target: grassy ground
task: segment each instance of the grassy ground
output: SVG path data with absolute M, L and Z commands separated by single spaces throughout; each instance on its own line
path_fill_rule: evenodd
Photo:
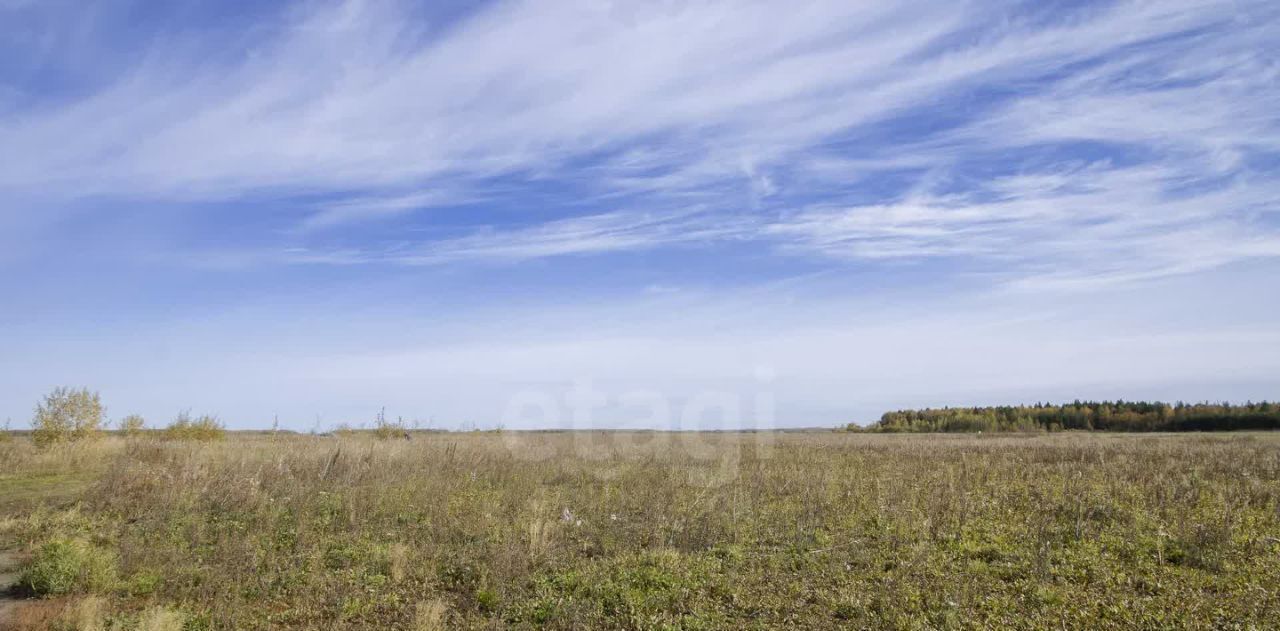
M 1280 618 L 1280 434 L 1133 435 L 1063 434 L 1014 435 L 686 434 L 472 434 L 420 434 L 411 441 L 234 434 L 224 442 L 203 444 L 115 438 L 39 451 L 22 439 L 0 443 L 0 550 L 22 560 L 23 594 L 43 594 L 8 615 L 12 628 L 180 629 L 517 628 L 711 629 L 716 628 L 1272 628 Z

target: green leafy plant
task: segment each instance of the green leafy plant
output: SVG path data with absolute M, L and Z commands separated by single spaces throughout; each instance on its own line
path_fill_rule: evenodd
M 116 557 L 110 551 L 95 547 L 83 541 L 60 539 L 45 543 L 35 555 L 30 565 L 22 575 L 19 584 L 37 595 L 58 595 L 88 592 L 102 592 L 112 589 L 117 581 Z

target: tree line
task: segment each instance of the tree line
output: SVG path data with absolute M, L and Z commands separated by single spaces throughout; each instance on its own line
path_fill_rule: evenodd
M 1280 429 L 1280 404 L 1268 402 L 1239 404 L 1217 403 L 1179 403 L 1113 401 L 1076 401 L 1066 405 L 1040 404 L 1028 406 L 962 407 L 932 408 L 886 412 L 879 421 L 865 428 L 852 423 L 847 427 L 852 431 L 903 432 L 1053 431 L 1081 430 L 1143 432 L 1160 431 L 1216 431 Z

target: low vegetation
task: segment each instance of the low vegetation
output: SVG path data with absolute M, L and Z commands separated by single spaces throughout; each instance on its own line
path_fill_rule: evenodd
M 374 436 L 381 440 L 401 439 L 409 436 L 408 429 L 403 420 L 398 420 L 394 422 L 387 420 L 384 408 L 378 412 L 376 417 L 373 432 Z
M 109 591 L 116 586 L 116 563 L 113 553 L 80 540 L 54 539 L 42 545 L 36 552 L 30 565 L 22 576 L 20 586 L 35 594 L 44 595 L 60 595 L 78 592 L 94 592 Z
M 231 433 L 222 441 L 166 441 L 161 432 L 39 449 L 25 437 L 0 445 L 0 546 L 28 558 L 22 584 L 38 598 L 23 605 L 12 624 L 17 628 L 184 629 L 409 629 L 1034 628 L 1268 628 L 1280 612 L 1280 433 L 1126 435 L 1072 432 L 989 435 L 893 435 L 828 432 L 773 434 L 586 433 L 416 433 L 411 441 L 384 441 L 364 432 L 332 437 Z

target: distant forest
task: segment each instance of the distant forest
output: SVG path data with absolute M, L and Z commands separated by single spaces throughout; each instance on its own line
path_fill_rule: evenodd
M 848 428 L 852 431 L 898 432 L 1054 431 L 1069 430 L 1087 430 L 1133 432 L 1170 431 L 1219 431 L 1280 429 L 1280 403 L 1247 403 L 1242 405 L 1201 403 L 1197 404 L 1117 401 L 1113 402 L 1076 402 L 1064 405 L 1039 404 L 1032 406 L 969 407 L 893 411 L 884 414 L 878 422 L 864 428 L 852 423 Z

